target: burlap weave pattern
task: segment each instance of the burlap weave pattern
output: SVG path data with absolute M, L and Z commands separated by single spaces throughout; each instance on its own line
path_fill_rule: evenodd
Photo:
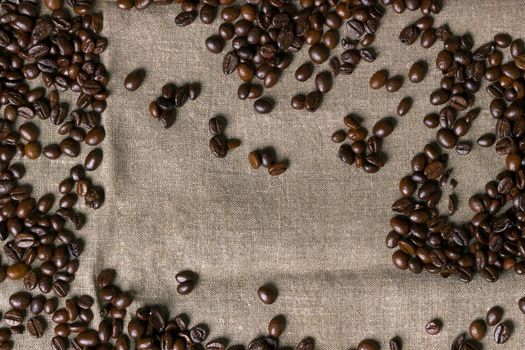
M 313 79 L 300 84 L 293 77 L 294 70 L 308 57 L 301 51 L 276 87 L 267 91 L 278 103 L 272 114 L 255 115 L 251 102 L 236 99 L 238 78 L 221 74 L 222 55 L 213 55 L 204 49 L 204 39 L 215 31 L 217 25 L 194 24 L 182 29 L 173 24 L 178 6 L 153 6 L 142 12 L 118 10 L 113 1 L 98 4 L 104 15 L 104 32 L 110 44 L 103 57 L 111 76 L 109 107 L 103 118 L 107 133 L 103 164 L 93 178 L 105 186 L 107 199 L 103 209 L 87 212 L 88 222 L 80 234 L 87 241 L 73 293 L 94 293 L 93 278 L 102 267 L 117 268 L 119 285 L 136 293 L 135 307 L 145 302 L 167 304 L 173 312 L 187 312 L 193 323 L 205 322 L 210 326 L 211 337 L 226 336 L 233 343 L 246 342 L 265 331 L 268 320 L 279 312 L 285 314 L 289 323 L 281 343 L 291 345 L 307 335 L 315 337 L 320 350 L 348 349 L 367 336 L 379 339 L 385 347 L 392 336 L 401 335 L 406 349 L 448 349 L 454 337 L 494 304 L 502 305 L 518 329 L 509 342 L 497 349 L 521 349 L 525 340 L 524 323 L 515 302 L 525 294 L 522 278 L 508 274 L 492 285 L 478 278 L 469 284 L 425 274 L 417 276 L 394 269 L 384 238 L 389 229 L 390 205 L 398 197 L 398 180 L 409 172 L 410 158 L 436 135 L 421 124 L 424 114 L 438 110 L 430 105 L 428 95 L 438 86 L 441 75 L 433 65 L 441 43 L 426 51 L 417 44 L 407 48 L 398 41 L 399 30 L 422 15 L 418 12 L 395 15 L 389 10 L 379 29 L 375 46 L 380 55 L 374 64 L 361 63 L 352 76 L 340 76 L 317 113 L 297 112 L 288 105 L 292 94 L 313 90 Z M 399 118 L 396 130 L 383 144 L 389 161 L 379 174 L 369 175 L 343 165 L 336 156 L 338 146 L 329 141 L 332 132 L 343 126 L 342 117 L 350 111 L 362 115 L 369 129 L 377 119 L 394 114 L 399 101 L 409 94 L 416 102 L 408 115 Z M 449 0 L 436 20 L 438 25 L 447 22 L 455 33 L 471 32 L 478 46 L 501 30 L 516 36 L 523 34 L 525 9 L 521 0 Z M 467 220 L 471 214 L 466 204 L 468 197 L 479 190 L 502 169 L 502 159 L 491 149 L 475 148 L 467 157 L 449 153 L 461 206 L 454 220 Z M 196 81 L 202 82 L 202 96 L 177 110 L 177 122 L 167 131 L 148 116 L 147 106 L 167 80 L 179 84 Z M 406 81 L 402 89 L 394 94 L 368 89 L 369 75 L 381 68 L 406 76 L 409 66 L 417 59 L 427 59 L 431 71 L 420 85 Z M 28 181 L 34 182 L 37 195 L 55 188 L 76 160 L 64 159 L 52 162 L 44 159 L 28 164 Z M 227 136 L 240 138 L 243 144 L 224 159 L 216 159 L 209 150 L 207 120 L 218 113 L 228 117 Z M 290 168 L 283 176 L 271 177 L 264 170 L 252 171 L 246 159 L 250 149 L 273 145 L 280 157 L 290 159 Z M 465 138 L 473 141 L 494 127 L 487 110 L 489 99 L 484 90 L 477 95 L 477 105 L 485 108 Z M 198 287 L 188 297 L 176 294 L 175 273 L 184 268 L 194 269 L 202 276 Z M 269 307 L 257 300 L 256 288 L 266 281 L 274 281 L 280 292 L 277 302 Z M 139 66 L 147 69 L 147 77 L 141 89 L 129 93 L 122 86 L 125 75 Z M 16 336 L 17 349 L 45 349 L 51 340 L 49 335 L 36 341 L 27 336 Z M 439 336 L 426 336 L 423 325 L 435 316 L 443 319 L 445 326 Z M 22 286 L 6 282 L 1 287 L 2 310 L 7 308 L 6 296 Z M 492 339 L 486 340 L 487 350 L 496 347 Z M 48 174 L 43 182 L 38 174 Z

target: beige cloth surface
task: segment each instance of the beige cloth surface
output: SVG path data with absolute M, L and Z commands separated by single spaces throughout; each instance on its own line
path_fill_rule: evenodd
M 406 47 L 397 40 L 400 29 L 420 16 L 420 12 L 396 15 L 389 11 L 378 32 L 376 46 L 380 58 L 372 64 L 362 63 L 352 76 L 340 76 L 317 113 L 294 111 L 288 104 L 293 93 L 313 90 L 313 80 L 298 84 L 292 73 L 306 58 L 305 51 L 298 55 L 277 86 L 268 91 L 278 102 L 271 115 L 255 115 L 251 102 L 236 99 L 238 78 L 221 74 L 222 57 L 206 52 L 203 42 L 217 28 L 199 23 L 180 29 L 173 24 L 178 6 L 154 6 L 142 12 L 117 10 L 113 1 L 99 4 L 104 14 L 104 33 L 111 43 L 103 58 L 111 76 L 109 107 L 103 118 L 107 129 L 103 164 L 93 179 L 105 185 L 107 201 L 99 211 L 86 211 L 89 220 L 80 234 L 87 242 L 72 294 L 93 293 L 93 280 L 100 268 L 111 267 L 119 271 L 117 283 L 137 296 L 132 309 L 143 303 L 167 304 L 173 315 L 186 311 L 193 323 L 206 322 L 210 327 L 211 337 L 226 336 L 233 343 L 245 343 L 265 331 L 268 320 L 282 312 L 289 322 L 281 343 L 292 346 L 304 336 L 314 336 L 321 350 L 349 349 L 366 337 L 378 338 L 385 348 L 391 336 L 402 336 L 406 349 L 448 349 L 454 337 L 495 303 L 505 307 L 507 317 L 516 323 L 516 331 L 509 342 L 496 349 L 522 349 L 525 338 L 523 317 L 518 310 L 516 300 L 525 295 L 523 277 L 506 275 L 493 285 L 478 278 L 469 284 L 424 273 L 418 276 L 395 269 L 384 241 L 389 228 L 390 204 L 398 197 L 397 181 L 409 171 L 410 158 L 436 134 L 422 125 L 423 115 L 436 110 L 428 101 L 428 94 L 436 88 L 441 77 L 432 63 L 441 43 L 426 51 L 417 45 Z M 400 99 L 410 94 L 416 102 L 409 114 L 399 119 L 397 128 L 384 144 L 390 160 L 381 172 L 372 176 L 343 165 L 336 157 L 338 146 L 329 141 L 332 132 L 343 126 L 342 117 L 351 111 L 362 115 L 368 128 L 381 117 L 393 115 Z M 525 9 L 521 0 L 448 0 L 436 24 L 449 23 L 455 32 L 471 31 L 477 44 L 482 44 L 499 31 L 522 35 Z M 450 153 L 461 206 L 455 220 L 467 219 L 470 214 L 465 202 L 502 168 L 502 159 L 491 149 L 475 148 L 468 157 Z M 179 84 L 196 81 L 203 85 L 201 97 L 178 110 L 176 125 L 167 131 L 148 116 L 147 106 L 167 80 Z M 416 59 L 427 59 L 431 68 L 428 77 L 418 85 L 406 81 L 399 93 L 369 90 L 367 81 L 373 72 L 386 66 L 392 74 L 405 74 Z M 53 189 L 78 159 L 49 162 L 44 159 L 28 164 L 28 181 L 34 182 L 37 195 Z M 208 148 L 207 119 L 219 113 L 228 117 L 227 136 L 240 138 L 243 144 L 224 159 L 215 159 Z M 247 152 L 270 144 L 275 147 L 280 157 L 290 159 L 290 169 L 282 176 L 270 177 L 265 170 L 253 171 L 248 167 Z M 199 272 L 201 279 L 197 288 L 187 297 L 176 294 L 175 273 L 186 267 Z M 494 127 L 486 108 L 489 98 L 484 91 L 477 95 L 477 104 L 486 107 L 465 139 L 473 140 Z M 125 75 L 140 66 L 147 70 L 147 79 L 138 91 L 131 93 L 122 88 Z M 256 296 L 257 287 L 268 281 L 275 282 L 281 294 L 272 306 L 263 305 Z M 35 341 L 26 336 L 16 336 L 17 349 L 47 349 L 51 337 Z M 444 320 L 444 330 L 437 336 L 426 336 L 423 325 L 435 316 Z M 0 292 L 4 311 L 7 306 L 6 297 L 21 285 L 4 283 Z M 485 343 L 487 349 L 497 348 L 490 337 Z M 37 180 L 43 173 L 47 181 Z

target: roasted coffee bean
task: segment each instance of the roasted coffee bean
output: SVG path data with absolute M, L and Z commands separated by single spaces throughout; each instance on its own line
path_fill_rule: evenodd
M 299 66 L 295 72 L 295 78 L 299 81 L 303 82 L 309 79 L 311 76 L 313 72 L 313 66 L 310 62 L 306 62 Z
M 323 72 L 318 73 L 315 78 L 315 84 L 318 91 L 322 93 L 327 93 L 331 90 L 332 86 L 332 75 L 331 73 L 327 71 L 323 71 Z
M 31 317 L 27 322 L 26 328 L 28 332 L 32 337 L 37 338 L 41 338 L 43 335 L 45 330 L 45 326 L 44 322 L 41 318 L 37 317 Z
M 322 94 L 318 91 L 314 91 L 307 94 L 305 100 L 305 107 L 307 111 L 313 112 L 317 110 L 320 106 L 322 102 Z
M 25 312 L 21 310 L 13 309 L 9 310 L 4 313 L 4 321 L 8 326 L 12 327 L 16 327 L 20 325 L 21 325 L 24 320 L 25 316 Z
M 357 347 L 357 350 L 379 350 L 380 348 L 380 346 L 378 342 L 374 340 L 370 339 L 365 339 L 360 342 Z
M 486 323 L 482 320 L 475 320 L 470 324 L 469 328 L 469 332 L 471 336 L 474 340 L 478 341 L 482 340 L 485 336 L 487 331 Z
M 510 338 L 512 331 L 511 326 L 505 322 L 498 324 L 494 332 L 494 341 L 498 344 L 503 344 L 507 342 Z
M 9 303 L 14 309 L 23 310 L 28 308 L 31 302 L 31 296 L 29 293 L 25 292 L 16 292 L 9 297 Z
M 425 77 L 428 69 L 427 64 L 423 61 L 418 61 L 411 66 L 409 70 L 408 75 L 409 80 L 413 83 L 418 83 L 422 81 Z
M 278 295 L 277 291 L 275 287 L 267 284 L 260 287 L 259 288 L 257 292 L 259 298 L 263 303 L 268 304 L 273 304 L 276 300 Z
M 425 330 L 427 334 L 431 335 L 435 335 L 439 334 L 442 328 L 442 324 L 440 320 L 434 320 L 429 322 L 428 322 L 425 327 Z
M 216 157 L 221 158 L 225 157 L 227 154 L 228 149 L 227 142 L 225 137 L 221 135 L 216 135 L 211 138 L 209 143 L 209 147 L 212 152 Z
M 488 310 L 486 317 L 486 323 L 490 326 L 494 326 L 498 324 L 501 320 L 503 316 L 503 312 L 504 313 L 502 308 L 498 306 L 494 306 Z
M 461 155 L 465 155 L 469 154 L 471 150 L 471 146 L 470 142 L 466 141 L 461 141 L 457 143 L 455 147 L 456 152 Z
M 257 113 L 261 114 L 265 114 L 270 113 L 273 109 L 274 105 L 272 100 L 265 98 L 258 98 L 254 103 L 254 109 Z
M 372 75 L 369 81 L 369 86 L 373 89 L 379 89 L 386 85 L 385 84 L 388 78 L 388 71 L 386 70 L 379 70 Z
M 99 147 L 90 151 L 86 157 L 84 163 L 84 168 L 88 171 L 93 171 L 97 169 L 100 165 L 102 161 L 103 156 L 102 151 Z
M 313 62 L 317 64 L 321 64 L 325 62 L 329 57 L 330 53 L 330 51 L 324 44 L 316 43 L 310 47 L 308 52 L 309 56 L 312 61 Z
M 379 137 L 384 138 L 390 135 L 393 131 L 395 126 L 392 119 L 388 118 L 384 118 L 375 123 L 372 130 L 375 136 Z
M 127 75 L 124 81 L 124 87 L 129 91 L 134 91 L 138 89 L 141 85 L 145 78 L 145 70 L 143 69 L 136 69 Z
M 116 275 L 116 271 L 112 269 L 103 269 L 98 275 L 96 279 L 97 287 L 102 288 L 106 287 L 110 285 L 114 282 Z
M 412 98 L 410 97 L 404 97 L 400 102 L 397 109 L 397 114 L 400 116 L 402 116 L 406 115 L 409 111 L 412 105 Z
M 414 25 L 409 25 L 403 29 L 399 35 L 399 38 L 401 42 L 405 45 L 412 45 L 417 39 L 420 33 L 420 32 L 419 28 Z
M 394 76 L 394 77 L 387 79 L 385 84 L 387 92 L 395 92 L 399 90 L 402 87 L 403 83 L 403 77 L 401 76 Z

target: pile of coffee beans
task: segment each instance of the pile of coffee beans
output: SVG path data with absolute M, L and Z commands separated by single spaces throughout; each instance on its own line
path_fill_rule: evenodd
M 150 102 L 148 109 L 151 117 L 160 121 L 164 128 L 169 128 L 174 124 L 176 117 L 176 109 L 185 105 L 188 100 L 196 100 L 200 93 L 201 87 L 199 83 L 186 84 L 178 87 L 172 83 L 166 83 L 161 89 L 161 95 L 155 100 Z M 134 81 L 138 77 L 132 77 Z
M 224 134 L 224 130 L 226 126 L 226 119 L 222 116 L 216 116 L 209 119 L 208 126 L 209 132 L 213 135 L 209 142 L 209 147 L 214 156 L 218 158 L 223 158 L 227 156 L 228 151 L 232 150 L 240 146 L 240 140 L 236 139 L 227 139 Z
M 248 160 L 252 169 L 256 170 L 262 166 L 268 169 L 268 173 L 272 176 L 277 176 L 282 174 L 288 169 L 288 165 L 286 160 L 280 161 L 276 161 L 276 154 L 275 150 L 271 147 L 266 147 L 260 150 L 257 149 L 252 151 L 248 154 Z
M 198 275 L 194 272 L 190 270 L 184 270 L 176 273 L 175 279 L 179 284 L 177 287 L 177 292 L 182 295 L 186 295 L 192 292 L 198 280 Z
M 339 147 L 338 156 L 343 163 L 350 165 L 354 164 L 357 169 L 361 168 L 367 173 L 377 173 L 385 164 L 384 156 L 382 150 L 383 140 L 393 132 L 396 124 L 392 118 L 384 118 L 375 123 L 372 130 L 373 134 L 366 139 L 368 134 L 368 130 L 362 126 L 357 116 L 352 115 L 348 115 L 343 118 L 344 125 L 349 129 L 345 130 L 336 130 L 332 136 L 332 141 L 336 143 L 342 143 L 347 139 L 351 140 L 351 144 L 345 143 Z
M 321 71 L 316 78 L 316 89 L 305 96 L 301 94 L 294 96 L 291 103 L 294 108 L 315 111 L 320 106 L 323 94 L 328 92 L 332 87 L 332 79 L 339 74 L 351 74 L 361 60 L 373 62 L 377 55 L 371 46 L 383 15 L 383 9 L 373 0 L 341 2 L 334 1 L 320 2 L 305 0 L 299 3 L 299 9 L 292 3 L 273 1 L 245 2 L 242 6 L 228 5 L 221 11 L 222 24 L 218 27 L 218 33 L 206 39 L 206 48 L 211 52 L 217 54 L 223 51 L 227 41 L 231 41 L 232 49 L 223 57 L 222 72 L 227 75 L 236 72 L 242 82 L 237 94 L 240 99 L 253 98 L 258 100 L 254 102 L 254 110 L 258 113 L 269 113 L 273 108 L 274 102 L 267 97 L 261 98 L 264 88 L 270 88 L 276 85 L 282 73 L 292 62 L 293 54 L 307 45 L 310 61 L 319 66 L 329 60 L 330 71 Z M 183 12 L 177 16 L 181 25 L 189 24 L 195 19 L 199 3 L 183 6 Z M 349 37 L 341 40 L 344 51 L 339 56 L 330 57 L 330 52 L 339 45 L 339 29 L 347 19 L 345 28 Z M 206 0 L 201 8 L 201 20 L 203 8 L 214 7 Z M 313 72 L 313 64 L 307 63 L 303 69 Z M 252 82 L 253 78 L 261 79 L 262 85 Z M 306 80 L 306 76 L 297 78 Z

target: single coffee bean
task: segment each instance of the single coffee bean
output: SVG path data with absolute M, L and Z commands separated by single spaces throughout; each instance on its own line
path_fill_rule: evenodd
M 380 346 L 378 342 L 374 340 L 370 339 L 365 339 L 360 342 L 357 347 L 357 350 L 380 350 Z
M 216 157 L 220 158 L 224 158 L 227 154 L 228 149 L 227 142 L 226 138 L 222 135 L 215 135 L 210 139 L 209 143 L 209 147 L 212 152 Z
M 475 320 L 470 324 L 469 328 L 469 332 L 471 336 L 474 340 L 478 341 L 482 340 L 485 336 L 487 331 L 486 323 L 482 320 Z
M 282 315 L 277 315 L 271 319 L 268 325 L 268 334 L 273 337 L 277 338 L 281 336 L 285 328 L 286 324 L 286 320 L 284 316 Z
M 488 133 L 479 137 L 477 141 L 478 145 L 479 145 L 482 147 L 491 147 L 495 142 L 495 135 L 492 133 Z
M 197 276 L 193 271 L 189 270 L 184 270 L 179 272 L 175 275 L 175 277 L 176 281 L 180 283 L 191 281 L 195 282 L 197 280 Z
M 291 107 L 297 110 L 301 110 L 305 108 L 306 104 L 306 96 L 302 94 L 297 94 L 292 97 L 291 100 L 290 105 L 291 103 Z
M 141 85 L 145 78 L 145 70 L 143 69 L 136 69 L 127 75 L 124 81 L 124 87 L 129 91 L 134 91 L 138 89 Z
M 374 124 L 373 129 L 372 129 L 375 136 L 379 137 L 384 138 L 388 136 L 393 132 L 395 126 L 391 118 L 383 118 Z
M 14 309 L 23 310 L 28 308 L 31 302 L 31 296 L 29 293 L 25 292 L 16 292 L 9 297 L 9 303 Z
M 324 71 L 319 73 L 318 73 L 315 78 L 315 84 L 318 91 L 322 93 L 327 93 L 331 90 L 332 86 L 332 74 L 328 71 Z
M 44 322 L 41 318 L 37 317 L 31 317 L 27 322 L 26 328 L 31 336 L 35 338 L 41 338 L 43 335 L 45 330 L 45 326 Z
M 388 71 L 384 69 L 376 72 L 370 77 L 369 84 L 370 88 L 375 89 L 379 89 L 386 85 L 385 84 L 388 78 Z
M 405 45 L 412 45 L 417 39 L 420 33 L 420 32 L 419 28 L 414 25 L 410 25 L 406 27 L 400 32 L 399 37 L 400 41 Z
M 103 155 L 102 150 L 99 148 L 90 151 L 86 157 L 84 162 L 84 166 L 87 171 L 93 171 L 97 169 L 100 165 L 102 161 Z
M 487 313 L 486 316 L 486 323 L 490 326 L 494 326 L 498 324 L 501 320 L 503 316 L 503 312 L 504 313 L 502 308 L 498 306 L 493 306 L 495 307 L 490 308 Z
M 494 339 L 497 344 L 503 344 L 507 342 L 510 338 L 512 332 L 511 328 L 507 323 L 503 322 L 503 323 L 498 324 L 494 332 Z
M 273 101 L 270 100 L 266 98 L 258 98 L 254 103 L 254 109 L 257 113 L 261 114 L 265 114 L 270 113 L 273 109 L 274 105 Z
M 194 288 L 195 287 L 195 283 L 192 281 L 187 281 L 179 284 L 176 289 L 178 293 L 182 295 L 186 295 L 190 293 Z
M 397 113 L 399 116 L 403 116 L 407 114 L 410 109 L 412 105 L 412 98 L 410 97 L 404 97 L 400 102 L 397 109 Z
M 306 62 L 299 66 L 295 72 L 295 77 L 298 81 L 303 82 L 309 79 L 311 76 L 313 72 L 313 66 L 310 62 Z
M 219 135 L 223 133 L 226 124 L 224 119 L 220 116 L 215 116 L 217 117 L 213 117 L 209 120 L 208 127 L 209 125 L 209 130 L 212 135 Z
M 261 165 L 261 157 L 258 151 L 251 151 L 248 156 L 248 158 L 250 165 L 252 168 L 253 169 L 258 169 Z
M 268 173 L 272 176 L 277 176 L 282 174 L 287 170 L 287 166 L 286 163 L 282 162 L 275 162 L 268 167 Z
M 103 288 L 107 287 L 113 283 L 116 276 L 116 271 L 112 269 L 103 269 L 98 275 L 96 279 L 96 281 L 98 288 Z
M 426 62 L 422 61 L 417 61 L 419 62 L 416 62 L 410 67 L 408 75 L 409 80 L 413 83 L 418 83 L 422 81 L 425 77 L 427 73 L 428 68 Z
M 469 154 L 471 150 L 471 146 L 470 142 L 466 141 L 461 141 L 457 143 L 455 147 L 456 152 L 461 155 L 467 155 Z
M 268 285 L 264 285 L 260 287 L 259 288 L 257 292 L 257 293 L 261 301 L 266 304 L 273 304 L 276 300 L 278 295 L 277 291 L 274 286 Z
M 432 320 L 426 324 L 425 329 L 426 333 L 430 335 L 435 335 L 439 334 L 442 328 L 442 324 L 440 320 Z

